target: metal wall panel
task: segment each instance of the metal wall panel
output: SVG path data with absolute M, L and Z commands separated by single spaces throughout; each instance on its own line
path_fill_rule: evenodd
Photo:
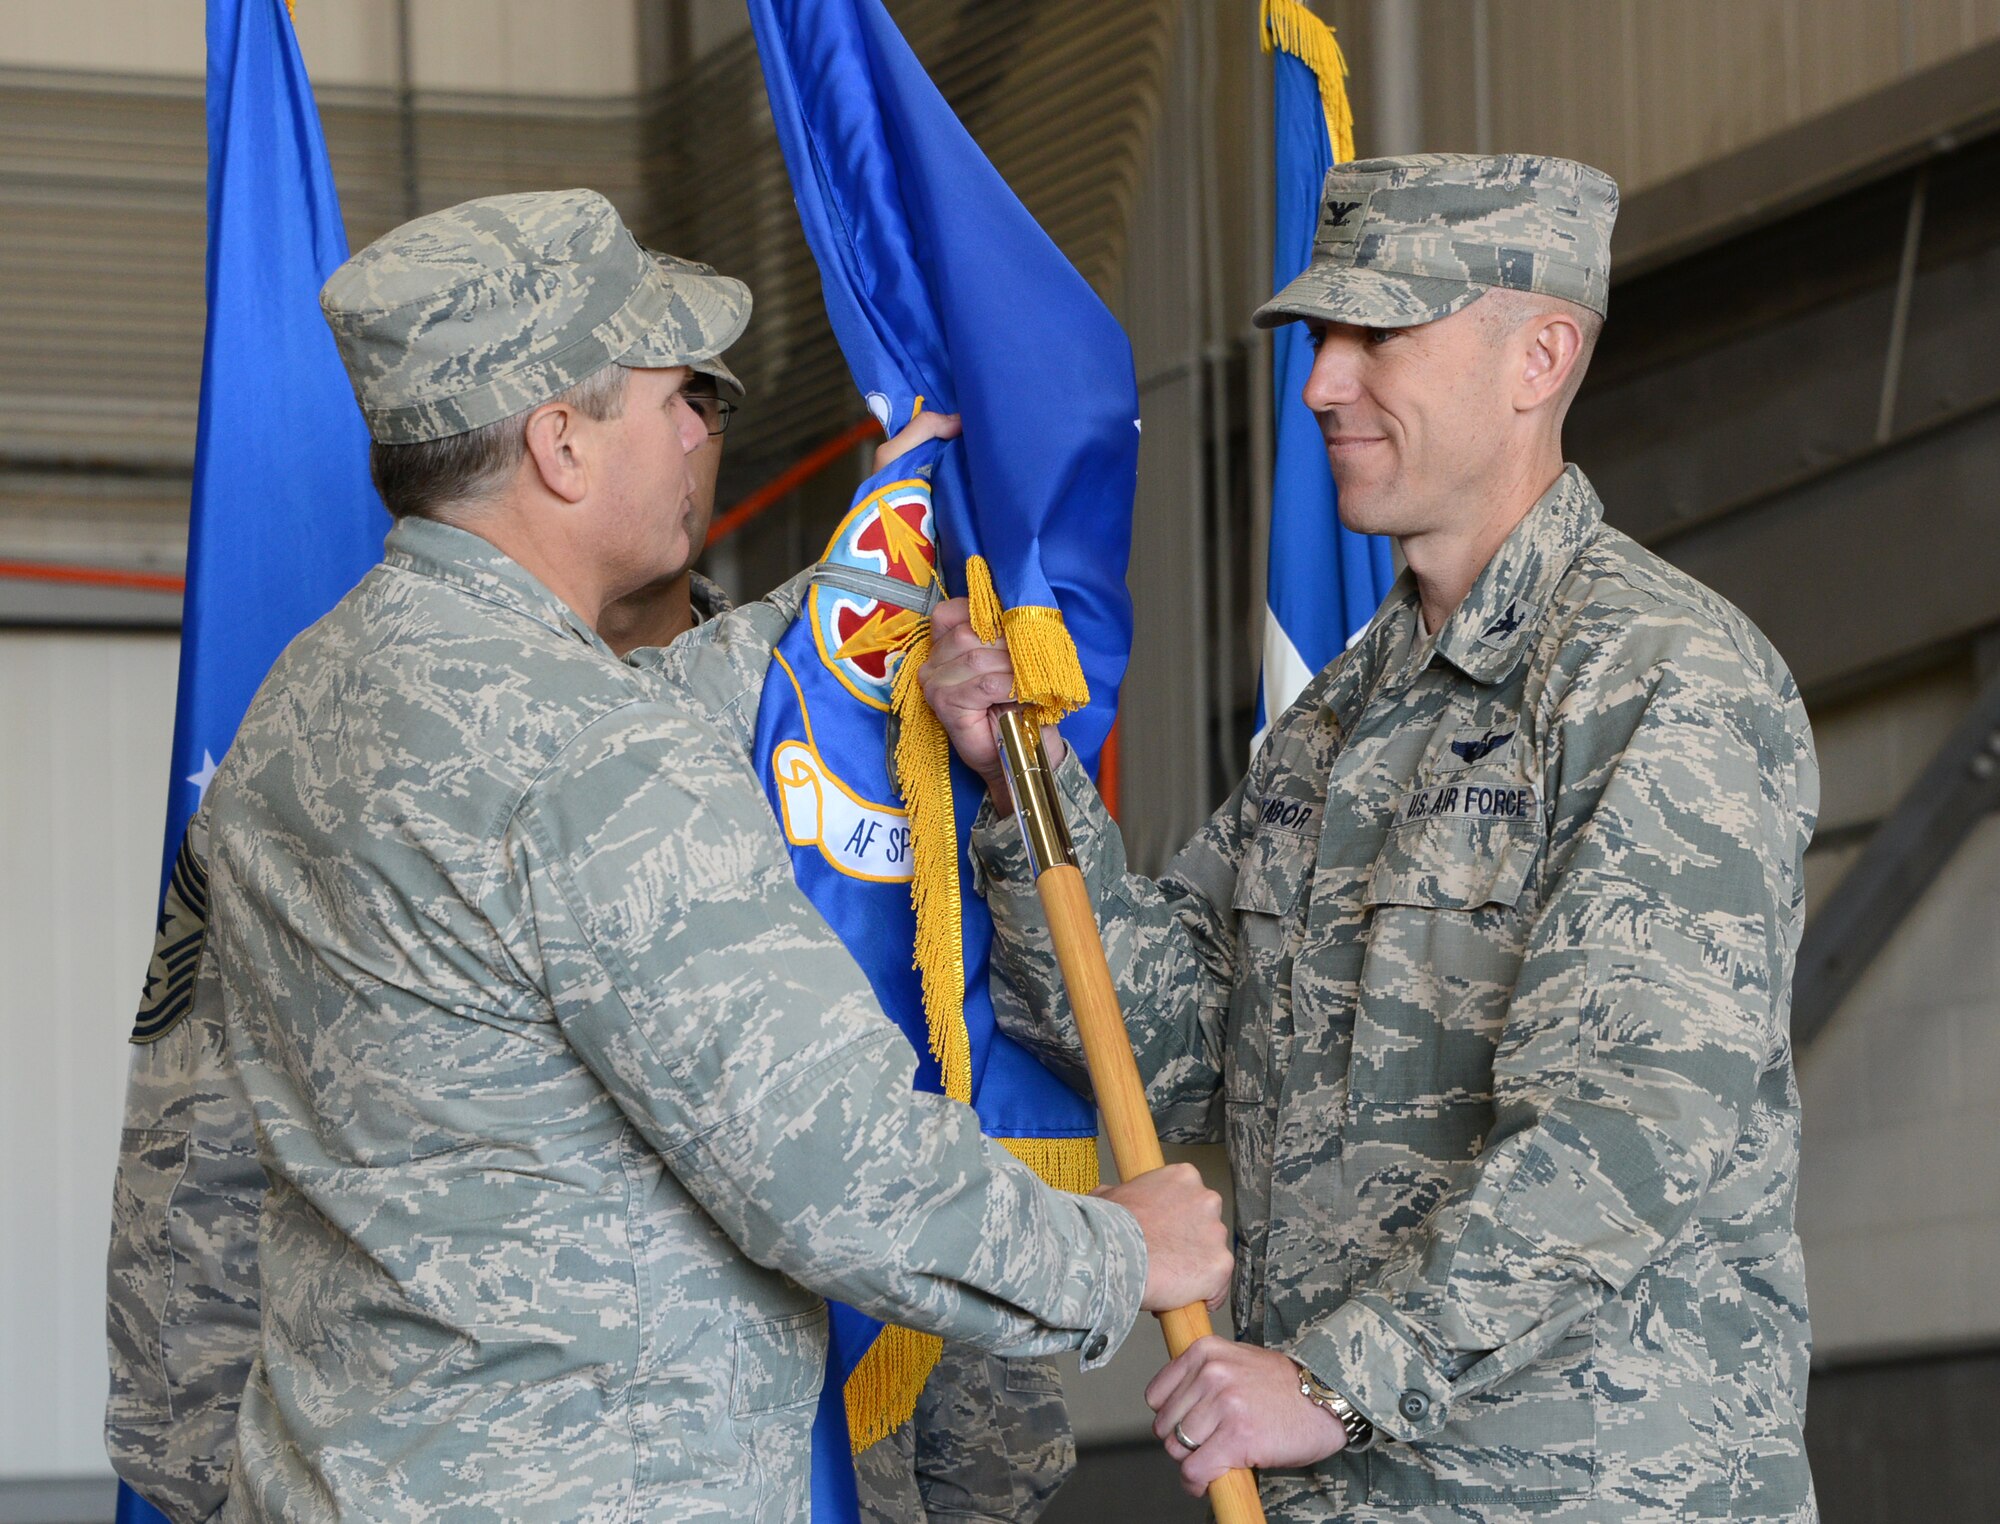
M 2000 478 L 2000 411 L 1989 411 L 1873 455 L 1661 547 L 1676 565 L 1746 610 L 1785 657 L 1810 700 L 1837 693 L 2000 622 L 2000 512 L 1992 488 Z
M 1133 341 L 1143 424 L 1129 583 L 1134 600 L 1135 642 L 1121 705 L 1121 809 L 1129 851 L 1137 871 L 1154 872 L 1198 828 L 1213 789 L 1206 750 L 1212 629 L 1204 571 L 1202 520 L 1205 495 L 1203 269 L 1195 127 L 1186 106 L 1199 72 L 1191 34 L 1182 34 L 1171 85 L 1175 106 L 1162 120 L 1135 219 L 1122 315 Z
M 106 1376 L 103 1329 L 104 1259 L 111 1183 L 118 1142 L 131 1015 L 142 983 L 156 906 L 177 651 L 173 636 L 0 633 L 0 879 L 0 1022 L 8 1056 L 0 1071 L 0 1223 L 0 1373 L 0 1477 L 104 1474 L 101 1422 Z
M 146 470 L 185 464 L 191 458 L 202 327 L 204 134 L 199 86 L 182 82 L 148 83 L 0 73 L 0 451 L 13 458 L 109 461 Z
M 1621 76 L 1631 92 L 1631 110 L 1612 108 L 1625 127 L 1617 148 L 1628 193 L 1778 130 L 1796 118 L 1800 105 L 1788 82 L 1793 31 L 1791 12 L 1782 5 L 1733 3 L 1729 0 L 1683 0 L 1679 4 L 1627 6 L 1618 43 Z
M 1989 189 L 2000 174 L 1999 132 L 1619 287 L 1598 360 L 1569 418 L 1569 447 L 1604 495 L 1612 521 L 1742 606 L 1786 656 L 1812 700 L 1849 689 L 2000 620 L 2000 523 L 1992 485 L 2000 476 L 2000 214 Z M 1892 346 L 1900 276 L 1908 274 L 1901 353 Z M 1912 261 L 1903 264 L 1918 183 L 1924 190 Z
M 417 83 L 423 88 L 629 98 L 639 87 L 638 0 L 563 0 L 554 25 L 548 0 L 422 0 L 411 4 L 412 58 Z
M 205 123 L 197 83 L 0 70 L 0 553 L 173 568 L 183 564 L 203 325 Z M 407 177 L 393 92 L 333 88 L 318 94 L 351 243 L 357 247 L 405 218 L 410 204 L 433 207 L 480 194 L 585 182 L 603 190 L 636 222 L 645 220 L 638 117 L 632 105 L 450 96 L 418 98 L 415 179 Z
M 1423 143 L 1433 151 L 1538 151 L 1578 158 L 1612 172 L 1629 195 L 2000 36 L 2000 7 L 1991 0 L 1409 0 L 1420 9 Z M 1360 121 L 1358 152 L 1374 153 L 1371 116 L 1381 106 L 1371 50 L 1372 0 L 1324 0 L 1319 8 L 1337 27 L 1355 70 L 1351 84 Z
M 1907 68 L 1903 18 L 1907 6 L 1901 0 L 1889 5 L 1880 0 L 1815 0 L 1803 7 L 1791 0 L 1789 25 L 1795 38 L 1795 53 L 1785 62 L 1797 78 L 1790 91 L 1798 116 L 1816 115 L 1894 79 Z
M 1135 649 L 1122 710 L 1122 813 L 1135 867 L 1153 873 L 1194 833 L 1239 778 L 1247 761 L 1262 620 L 1262 555 L 1266 552 L 1269 460 L 1269 343 L 1247 320 L 1269 289 L 1268 135 L 1244 126 L 1269 120 L 1255 36 L 1232 5 L 1188 5 L 1151 165 L 1135 214 L 1120 314 L 1133 341 L 1144 419 L 1130 584 L 1135 604 Z
M 637 87 L 637 39 L 643 13 L 661 8 L 664 0 L 566 0 L 557 14 L 544 0 L 409 0 L 416 83 L 419 87 L 590 96 L 629 94 Z M 0 63 L 25 67 L 113 71 L 200 78 L 205 66 L 203 7 L 188 0 L 66 0 L 58 5 L 10 6 L 7 27 L 0 37 Z M 398 77 L 397 0 L 296 0 L 292 15 L 307 66 L 317 84 L 392 85 Z M 717 12 L 728 9 L 709 0 L 665 0 L 664 4 Z

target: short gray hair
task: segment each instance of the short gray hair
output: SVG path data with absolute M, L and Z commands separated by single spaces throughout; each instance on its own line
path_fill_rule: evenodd
M 479 497 L 515 469 L 525 454 L 524 423 L 532 408 L 469 431 L 434 440 L 399 444 L 371 443 L 369 472 L 384 504 L 394 518 L 440 516 L 440 511 Z M 622 414 L 630 371 L 619 364 L 605 366 L 548 401 L 566 403 L 592 419 L 607 420 Z
M 1491 288 L 1475 303 L 1473 308 L 1483 319 L 1489 331 L 1496 338 L 1525 322 L 1538 313 L 1560 312 L 1576 322 L 1582 340 L 1582 362 L 1586 364 L 1606 321 L 1603 316 L 1587 306 L 1561 297 L 1507 288 Z
M 1534 316 L 1555 311 L 1570 317 L 1577 325 L 1581 339 L 1579 356 L 1566 384 L 1560 405 L 1565 410 L 1580 388 L 1605 322 L 1603 314 L 1567 298 L 1507 288 L 1492 288 L 1469 309 L 1480 315 L 1490 338 L 1496 342 Z

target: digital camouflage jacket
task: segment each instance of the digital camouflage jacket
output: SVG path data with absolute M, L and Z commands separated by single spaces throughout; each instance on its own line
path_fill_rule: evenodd
M 387 560 L 279 659 L 216 777 L 167 902 L 156 977 L 155 1042 L 136 1051 L 109 1261 L 113 1386 L 106 1427 L 116 1469 L 175 1518 L 693 1519 L 793 1519 L 802 1513 L 829 1294 L 894 1320 L 1006 1354 L 1081 1348 L 1095 1365 L 1130 1329 L 1144 1279 L 1145 1249 L 1129 1213 L 1045 1188 L 954 1103 L 910 1090 L 915 1058 L 832 933 L 799 893 L 768 807 L 742 757 L 680 692 L 617 658 L 548 591 L 484 541 L 442 524 L 409 519 L 391 533 Z M 208 918 L 208 947 L 191 984 L 174 961 L 175 929 Z

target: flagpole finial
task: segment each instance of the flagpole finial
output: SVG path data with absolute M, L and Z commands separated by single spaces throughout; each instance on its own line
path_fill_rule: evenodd
M 1334 163 L 1349 162 L 1355 157 L 1354 120 L 1346 85 L 1347 65 L 1332 28 L 1299 0 L 1262 0 L 1261 43 L 1264 52 L 1283 50 L 1309 66 L 1318 81 Z

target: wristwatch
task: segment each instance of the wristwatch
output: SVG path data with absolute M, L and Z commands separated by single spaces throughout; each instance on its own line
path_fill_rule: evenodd
M 1337 1418 L 1346 1436 L 1345 1450 L 1352 1453 L 1362 1453 L 1374 1447 L 1379 1434 L 1372 1422 L 1360 1413 L 1341 1395 L 1323 1383 L 1301 1363 L 1294 1359 L 1299 1375 L 1299 1389 L 1302 1397 Z

